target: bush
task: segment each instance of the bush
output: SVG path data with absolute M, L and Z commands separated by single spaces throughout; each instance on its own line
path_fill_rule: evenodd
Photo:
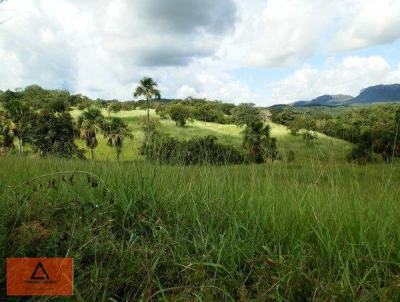
M 348 161 L 363 165 L 365 164 L 372 163 L 383 163 L 384 161 L 382 157 L 382 156 L 373 152 L 369 149 L 362 145 L 359 145 L 352 149 L 352 150 L 348 156 L 347 157 Z
M 303 138 L 306 143 L 309 144 L 318 140 L 318 136 L 317 134 L 312 132 L 308 130 L 307 130 L 303 132 Z
M 143 117 L 140 121 L 140 125 L 143 131 L 146 133 L 147 131 L 152 132 L 156 131 L 160 128 L 161 124 L 159 118 L 156 118 L 150 117 L 149 129 L 148 128 L 147 121 L 147 117 Z
M 287 162 L 294 162 L 295 160 L 295 152 L 292 150 L 288 150 L 286 156 Z
M 273 161 L 276 160 L 280 160 L 281 158 L 278 151 L 276 142 L 276 138 L 272 138 L 270 135 L 270 126 L 268 125 L 264 126 L 262 122 L 252 122 L 244 129 L 243 148 L 246 153 L 247 160 L 252 162 L 259 163 L 264 163 L 269 159 Z
M 58 115 L 45 111 L 38 113 L 32 113 L 26 116 L 23 122 L 24 126 L 22 130 L 30 143 L 34 151 L 38 152 L 41 156 L 54 155 L 61 157 L 69 157 L 76 156 L 83 159 L 83 152 L 76 146 L 74 141 L 75 135 L 74 127 L 72 118 L 69 113 L 63 113 Z
M 180 141 L 172 137 L 153 131 L 147 138 L 141 149 L 141 154 L 145 156 L 148 161 L 170 164 L 181 164 L 185 165 L 208 164 L 218 165 L 219 164 L 238 164 L 244 162 L 244 157 L 242 153 L 231 146 L 222 144 L 217 142 L 217 138 L 213 136 L 201 137 L 197 137 L 187 141 Z
M 170 117 L 174 122 L 175 120 L 176 125 L 180 127 L 184 127 L 185 126 L 187 121 L 191 118 L 192 114 L 191 109 L 187 106 L 179 104 L 173 104 L 175 105 L 171 105 L 168 109 L 168 113 Z

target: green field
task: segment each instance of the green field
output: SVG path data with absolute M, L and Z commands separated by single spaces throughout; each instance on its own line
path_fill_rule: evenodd
M 398 164 L 358 166 L 347 163 L 345 157 L 351 145 L 342 141 L 320 135 L 317 144 L 306 145 L 301 136 L 291 136 L 284 126 L 272 125 L 272 136 L 277 137 L 280 153 L 295 150 L 296 158 L 292 163 L 281 161 L 259 165 L 219 166 L 164 166 L 146 163 L 137 153 L 144 136 L 140 124 L 144 111 L 118 113 L 128 124 L 135 135 L 132 141 L 127 140 L 122 154 L 123 162 L 114 162 L 115 154 L 102 139 L 95 152 L 97 161 L 42 159 L 16 155 L 0 158 L 0 270 L 5 271 L 5 257 L 73 257 L 75 261 L 75 301 L 361 301 L 400 301 L 400 217 L 399 196 L 400 170 Z M 242 129 L 235 126 L 196 122 L 180 129 L 171 121 L 163 120 L 161 130 L 181 139 L 211 134 L 215 135 L 222 141 L 240 146 Z M 0 297 L 5 292 L 5 275 L 0 274 Z M 45 301 L 51 298 L 31 299 Z
M 345 162 L 346 155 L 351 150 L 351 144 L 320 134 L 318 142 L 307 146 L 301 135 L 295 136 L 291 135 L 286 127 L 271 123 L 272 130 L 271 135 L 277 138 L 278 142 L 278 146 L 283 158 L 289 150 L 295 151 L 297 161 L 330 161 Z M 233 145 L 240 148 L 242 141 L 242 131 L 245 129 L 234 125 L 226 125 L 197 121 L 190 123 L 184 128 L 178 127 L 172 120 L 160 120 L 161 126 L 159 130 L 182 140 L 186 140 L 198 136 L 215 135 L 220 142 Z M 122 118 L 132 131 L 133 139 L 125 139 L 124 146 L 121 156 L 121 160 L 128 161 L 142 159 L 139 154 L 139 149 L 144 140 L 143 122 L 146 114 L 146 110 L 136 110 L 132 111 L 123 111 L 116 114 L 111 113 L 110 117 L 117 117 Z M 95 156 L 96 160 L 114 161 L 116 157 L 114 149 L 108 147 L 103 137 L 98 134 L 99 145 L 95 150 Z M 84 141 L 77 140 L 77 143 L 81 148 L 86 149 L 86 157 L 90 158 L 90 152 L 85 146 Z M 76 119 L 79 115 L 80 111 L 76 110 L 71 113 Z M 158 118 L 152 109 L 151 114 L 152 118 Z M 108 113 L 104 110 L 103 115 L 108 118 Z

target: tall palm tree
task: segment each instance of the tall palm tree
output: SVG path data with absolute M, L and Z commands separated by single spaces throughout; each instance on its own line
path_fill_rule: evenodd
M 107 141 L 107 144 L 111 147 L 115 147 L 117 157 L 117 161 L 119 161 L 122 150 L 124 138 L 127 137 L 132 139 L 133 137 L 131 131 L 128 127 L 123 121 L 122 119 L 118 118 L 112 118 L 110 122 L 107 122 L 103 124 L 102 130 Z
M 152 78 L 146 77 L 144 77 L 140 82 L 140 84 L 136 89 L 134 93 L 134 97 L 142 96 L 146 98 L 147 110 L 147 133 L 149 133 L 150 127 L 150 126 L 149 103 L 151 99 L 155 97 L 159 99 L 161 98 L 160 92 L 157 88 L 157 83 L 154 82 Z

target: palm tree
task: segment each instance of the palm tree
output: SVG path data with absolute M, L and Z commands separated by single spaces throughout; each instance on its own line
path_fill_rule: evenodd
M 94 149 L 98 146 L 98 142 L 96 136 L 97 129 L 101 127 L 103 123 L 103 117 L 100 110 L 96 108 L 89 108 L 78 118 L 78 125 L 80 132 L 80 138 L 85 140 L 86 146 L 90 149 L 91 153 L 91 159 L 94 160 Z
M 149 134 L 150 126 L 149 103 L 150 99 L 154 97 L 160 99 L 161 95 L 160 96 L 160 91 L 156 88 L 158 84 L 154 82 L 152 78 L 146 77 L 144 77 L 140 82 L 140 84 L 136 89 L 134 93 L 134 97 L 143 96 L 146 98 L 147 110 L 147 131 Z
M 111 147 L 115 147 L 117 157 L 117 161 L 119 161 L 121 152 L 122 152 L 123 142 L 125 137 L 133 138 L 130 130 L 126 124 L 124 123 L 122 119 L 118 118 L 112 118 L 109 123 L 104 123 L 102 129 L 107 141 L 107 144 Z

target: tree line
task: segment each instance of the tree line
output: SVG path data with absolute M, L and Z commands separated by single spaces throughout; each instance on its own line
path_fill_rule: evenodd
M 400 105 L 396 104 L 386 104 L 364 107 L 346 107 L 334 109 L 321 108 L 301 109 L 289 107 L 285 108 L 276 108 L 271 110 L 273 122 L 279 123 L 288 127 L 293 135 L 297 135 L 301 131 L 306 131 L 302 134 L 314 131 L 320 132 L 332 137 L 339 138 L 354 144 L 354 148 L 348 156 L 349 160 L 361 163 L 376 162 L 382 159 L 387 163 L 392 163 L 395 157 L 400 157 L 400 142 L 399 138 L 400 124 Z
M 0 153 L 16 152 L 23 153 L 26 145 L 41 156 L 52 156 L 85 158 L 84 150 L 76 145 L 77 138 L 83 140 L 90 153 L 90 158 L 95 159 L 95 151 L 99 143 L 98 136 L 103 135 L 108 146 L 113 148 L 119 161 L 125 138 L 132 138 L 132 132 L 122 119 L 110 116 L 112 112 L 131 109 L 132 104 L 144 106 L 147 112 L 144 142 L 140 149 L 147 160 L 168 163 L 180 163 L 187 164 L 208 163 L 212 164 L 254 162 L 259 163 L 280 158 L 278 153 L 275 139 L 270 137 L 270 127 L 264 125 L 262 112 L 252 104 L 241 104 L 237 106 L 223 102 L 189 98 L 178 101 L 161 102 L 161 94 L 152 78 L 144 78 L 134 92 L 133 97 L 143 97 L 144 100 L 125 103 L 116 101 L 94 100 L 79 94 L 75 96 L 64 90 L 47 90 L 35 85 L 13 91 L 0 92 Z M 219 143 L 216 137 L 195 138 L 189 141 L 179 141 L 160 132 L 157 126 L 151 121 L 149 112 L 154 107 L 161 118 L 169 117 L 183 128 L 188 120 L 195 119 L 206 122 L 227 123 L 234 123 L 240 126 L 245 126 L 242 148 L 238 149 L 232 146 Z M 82 112 L 77 119 L 72 118 L 70 110 L 78 107 Z M 108 112 L 108 117 L 102 115 L 103 108 Z

